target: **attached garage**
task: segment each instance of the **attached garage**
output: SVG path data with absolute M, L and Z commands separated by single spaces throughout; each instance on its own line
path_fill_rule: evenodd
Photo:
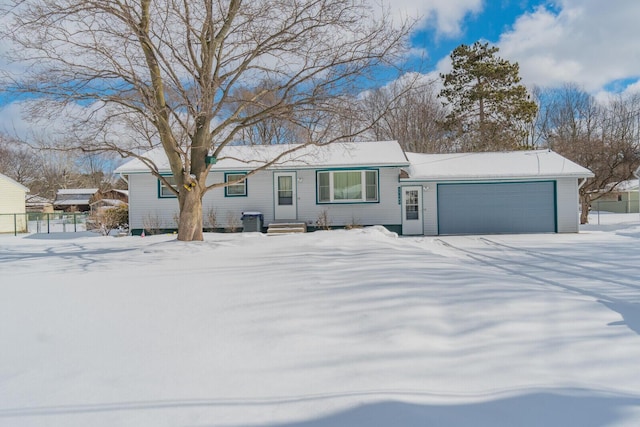
M 551 181 L 541 182 L 504 182 L 482 183 L 454 183 L 437 185 L 438 235 L 462 234 L 532 233 L 556 232 L 555 182 Z
M 432 154 L 406 153 L 411 165 L 406 178 L 401 176 L 401 190 L 420 188 L 419 211 L 423 235 L 440 235 L 522 233 L 562 233 L 579 231 L 579 210 L 578 191 L 580 184 L 593 175 L 590 171 L 549 150 L 508 152 Z

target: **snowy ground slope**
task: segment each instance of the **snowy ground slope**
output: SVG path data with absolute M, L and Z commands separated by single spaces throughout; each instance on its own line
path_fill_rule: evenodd
M 379 227 L 270 237 L 258 233 L 206 235 L 206 241 L 187 245 L 170 236 L 107 238 L 82 235 L 0 236 L 0 426 L 238 426 L 303 427 L 365 426 L 640 426 L 640 220 L 635 216 L 602 215 L 600 225 L 585 226 L 580 234 L 400 238 Z

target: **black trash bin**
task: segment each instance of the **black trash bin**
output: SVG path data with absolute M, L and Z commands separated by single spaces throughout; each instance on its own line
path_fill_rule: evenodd
M 241 217 L 243 224 L 243 232 L 261 232 L 262 230 L 263 218 L 263 214 L 260 212 L 243 212 Z

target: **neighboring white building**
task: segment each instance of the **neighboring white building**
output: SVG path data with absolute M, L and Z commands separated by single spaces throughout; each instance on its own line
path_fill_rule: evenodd
M 25 197 L 29 189 L 16 181 L 0 173 L 0 233 L 26 232 L 27 226 Z
M 209 191 L 202 200 L 205 229 L 209 218 L 215 216 L 217 228 L 228 228 L 239 221 L 243 212 L 261 212 L 264 218 L 264 225 L 280 222 L 304 222 L 312 229 L 320 217 L 325 214 L 332 226 L 342 227 L 352 225 L 382 225 L 401 234 L 414 235 L 555 232 L 578 232 L 578 181 L 594 175 L 586 169 L 553 152 L 545 150 L 498 153 L 467 153 L 430 155 L 405 153 L 396 141 L 337 143 L 321 147 L 307 147 L 239 183 Z M 145 228 L 175 229 L 178 210 L 177 198 L 138 160 L 132 160 L 119 167 L 116 172 L 127 177 L 129 184 L 130 229 L 138 232 Z M 291 147 L 284 145 L 226 147 L 217 162 L 212 165 L 207 184 L 232 183 L 251 170 Z M 161 149 L 148 154 L 163 174 L 171 175 L 166 159 Z

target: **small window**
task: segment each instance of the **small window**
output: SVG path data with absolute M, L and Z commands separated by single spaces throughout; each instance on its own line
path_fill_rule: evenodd
M 318 174 L 318 198 L 320 202 L 331 202 L 330 189 L 330 172 L 322 172 Z
M 247 190 L 246 173 L 229 173 L 225 175 L 225 182 L 229 184 L 225 189 L 225 196 L 229 197 L 246 196 L 247 194 Z
M 176 196 L 175 194 L 162 180 L 158 179 L 159 187 L 159 198 L 175 198 Z M 176 182 L 174 176 L 163 176 L 165 180 L 167 180 L 171 186 L 175 189 L 177 188 Z
M 365 171 L 366 181 L 366 201 L 378 201 L 378 194 L 377 171 Z
M 419 194 L 417 190 L 409 190 L 404 194 L 406 194 L 405 207 L 405 216 L 406 220 L 419 220 Z
M 278 176 L 278 206 L 293 206 L 293 180 L 292 176 L 288 175 L 284 175 L 282 176 Z
M 319 203 L 371 202 L 378 202 L 378 170 L 350 170 L 348 171 L 323 171 L 317 173 L 317 195 Z

